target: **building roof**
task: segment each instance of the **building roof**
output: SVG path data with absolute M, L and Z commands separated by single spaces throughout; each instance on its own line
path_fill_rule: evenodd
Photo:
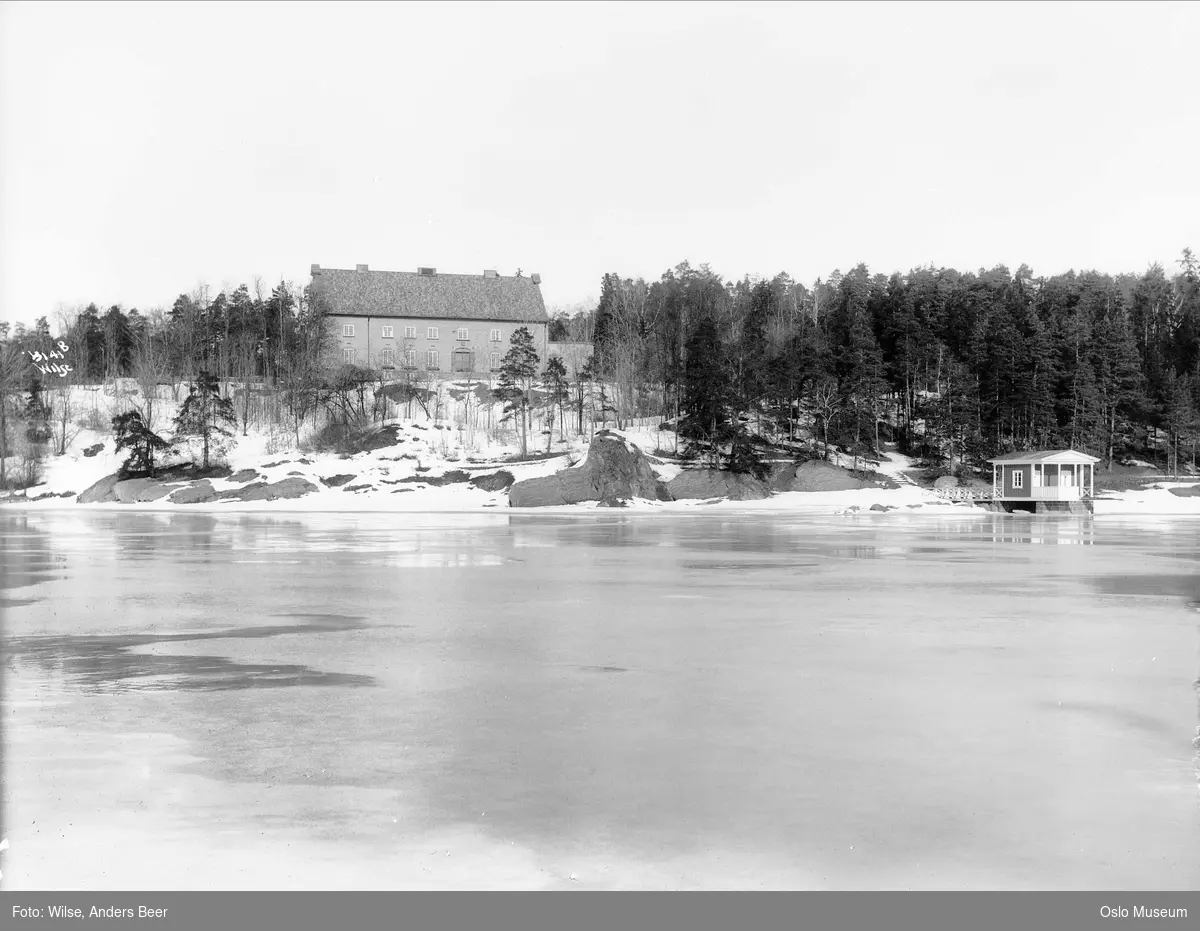
M 534 323 L 547 323 L 548 317 L 540 290 L 540 275 L 502 277 L 493 272 L 475 275 L 410 272 L 372 271 L 361 265 L 355 270 L 327 269 L 314 265 L 312 269 L 313 288 L 327 300 L 327 313 L 346 316 L 437 318 Z
M 1069 449 L 1065 450 L 1052 450 L 1017 452 L 1007 454 L 987 460 L 992 463 L 1013 463 L 1024 464 L 1029 463 L 1074 464 L 1093 464 L 1100 461 L 1099 457 Z

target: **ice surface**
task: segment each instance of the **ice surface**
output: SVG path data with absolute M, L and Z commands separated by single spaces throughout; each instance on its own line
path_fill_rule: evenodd
M 965 518 L 812 515 L 757 511 L 740 509 L 568 514 L 213 514 L 82 509 L 2 511 L 4 623 L 5 888 L 1196 888 L 1200 881 L 1200 824 L 1196 819 L 1197 633 L 1194 608 L 1200 521 L 976 515 Z

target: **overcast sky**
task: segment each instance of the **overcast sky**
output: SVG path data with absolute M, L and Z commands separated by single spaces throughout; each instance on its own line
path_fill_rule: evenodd
M 787 272 L 805 283 L 861 262 L 882 273 L 930 264 L 967 269 L 1028 263 L 1038 275 L 1083 268 L 1140 272 L 1157 260 L 1171 272 L 1184 245 L 1199 250 L 1200 5 L 1193 3 L 768 3 L 335 3 L 16 3 L 0 6 L 2 89 L 0 120 L 0 319 L 26 321 L 76 303 L 165 306 L 203 281 L 215 290 L 254 279 L 307 281 L 310 265 L 481 273 L 540 272 L 549 307 L 595 299 L 603 272 L 653 280 L 680 261 L 706 262 L 727 279 Z

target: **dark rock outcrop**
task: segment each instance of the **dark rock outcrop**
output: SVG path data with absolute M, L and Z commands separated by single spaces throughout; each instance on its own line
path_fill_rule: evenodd
M 212 500 L 216 497 L 216 493 L 211 484 L 205 480 L 173 492 L 169 498 L 169 502 L 177 504 L 186 504 L 203 503 Z
M 357 477 L 353 474 L 340 474 L 321 479 L 322 484 L 328 487 L 339 487 L 346 484 Z
M 868 487 L 867 483 L 854 477 L 849 471 L 819 460 L 810 460 L 799 466 L 787 487 L 789 491 L 814 492 L 853 490 Z
M 102 442 L 86 448 L 83 451 L 84 457 L 90 458 L 95 456 L 102 452 L 105 444 Z
M 423 475 L 410 476 L 396 480 L 401 483 L 417 483 L 434 487 L 467 482 L 470 478 L 469 473 L 459 470 L 453 470 L 438 476 Z M 428 469 L 417 469 L 418 472 L 428 471 Z
M 215 500 L 221 501 L 228 500 L 244 500 L 244 496 L 253 490 L 267 487 L 267 482 L 259 481 L 245 486 L 241 488 L 217 491 L 215 495 Z
M 386 448 L 396 444 L 399 432 L 399 427 L 395 425 L 388 425 L 377 429 L 373 429 L 353 439 L 349 445 L 354 453 L 374 451 Z
M 114 473 L 101 479 L 88 488 L 78 496 L 77 503 L 83 504 L 112 502 L 118 500 L 114 489 L 120 480 L 118 473 Z
M 183 486 L 176 484 L 166 484 L 155 482 L 145 487 L 136 494 L 135 500 L 140 503 L 158 500 L 170 494 Z
M 772 490 L 778 492 L 785 492 L 791 490 L 791 485 L 795 478 L 798 465 L 794 462 L 774 463 L 767 481 Z
M 1168 489 L 1171 494 L 1180 497 L 1200 497 L 1200 485 L 1190 485 L 1192 486 L 1172 487 Z
M 574 504 L 589 501 L 624 500 L 639 498 L 668 501 L 672 498 L 666 486 L 657 478 L 645 456 L 639 448 L 611 431 L 601 431 L 592 438 L 586 460 L 581 465 L 560 471 L 552 475 L 515 482 L 509 489 L 509 504 L 513 507 L 532 507 Z
M 503 470 L 487 474 L 474 476 L 469 479 L 472 485 L 484 491 L 495 492 L 506 490 L 514 484 L 515 479 L 511 472 Z
M 30 500 L 35 501 L 53 498 L 64 498 L 75 497 L 76 493 L 72 491 L 58 493 L 48 492 L 36 496 Z
M 247 501 L 268 501 L 282 499 L 294 499 L 319 490 L 317 486 L 303 478 L 286 478 L 280 481 L 264 486 L 255 486 L 246 490 L 240 500 Z
M 756 500 L 768 498 L 771 494 L 770 486 L 748 474 L 709 469 L 689 469 L 680 473 L 666 485 L 668 491 L 676 499 L 696 499 L 727 498 L 731 500 Z
M 260 475 L 253 469 L 242 469 L 230 476 L 228 480 L 232 482 L 241 484 L 250 482 L 260 478 Z
M 159 483 L 149 478 L 136 478 L 120 481 L 114 487 L 114 492 L 118 501 L 122 503 L 132 503 L 136 501 L 138 493 L 150 486 Z

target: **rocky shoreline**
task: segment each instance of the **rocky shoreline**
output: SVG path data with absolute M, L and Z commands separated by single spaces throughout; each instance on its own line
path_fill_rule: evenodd
M 467 511 L 485 508 L 548 509 L 669 507 L 673 511 L 721 504 L 759 510 L 832 510 L 836 515 L 913 509 L 945 514 L 982 514 L 1005 509 L 988 503 L 947 500 L 905 478 L 903 460 L 868 478 L 820 459 L 798 462 L 790 459 L 769 463 L 760 476 L 679 463 L 647 454 L 624 433 L 601 430 L 585 446 L 555 455 L 483 460 L 405 451 L 417 446 L 416 432 L 404 438 L 395 427 L 385 427 L 367 448 L 335 458 L 320 454 L 266 461 L 243 456 L 236 471 L 224 466 L 203 472 L 189 463 L 166 468 L 155 477 L 122 477 L 119 472 L 109 473 L 77 494 L 61 481 L 38 494 L 4 498 L 2 503 L 63 507 L 73 504 L 130 507 L 156 510 L 181 508 L 247 510 L 274 503 L 290 510 Z M 1200 486 L 1184 486 L 1157 493 L 1157 510 L 1190 513 L 1200 501 Z M 1129 502 L 1113 500 L 1118 510 L 1129 510 Z M 91 462 L 96 451 L 88 447 L 82 454 Z
M 76 496 L 71 492 L 49 493 L 28 500 L 75 497 L 78 504 L 144 504 L 163 502 L 177 505 L 292 500 L 333 488 L 352 493 L 386 491 L 380 485 L 394 486 L 391 493 L 460 484 L 485 492 L 506 493 L 509 508 L 539 508 L 593 503 L 603 507 L 625 507 L 635 500 L 656 502 L 728 500 L 733 501 L 762 501 L 778 493 L 794 491 L 844 491 L 874 487 L 841 468 L 819 461 L 775 463 L 765 478 L 708 468 L 684 468 L 668 480 L 660 476 L 653 466 L 662 464 L 619 433 L 604 430 L 592 437 L 585 458 L 553 473 L 517 480 L 509 469 L 499 468 L 483 473 L 454 468 L 436 475 L 424 469 L 413 475 L 359 482 L 356 472 L 318 477 L 295 470 L 272 481 L 263 472 L 292 463 L 286 461 L 267 464 L 258 468 L 244 468 L 232 474 L 190 475 L 185 468 L 157 477 L 121 477 L 119 473 L 107 475 Z

